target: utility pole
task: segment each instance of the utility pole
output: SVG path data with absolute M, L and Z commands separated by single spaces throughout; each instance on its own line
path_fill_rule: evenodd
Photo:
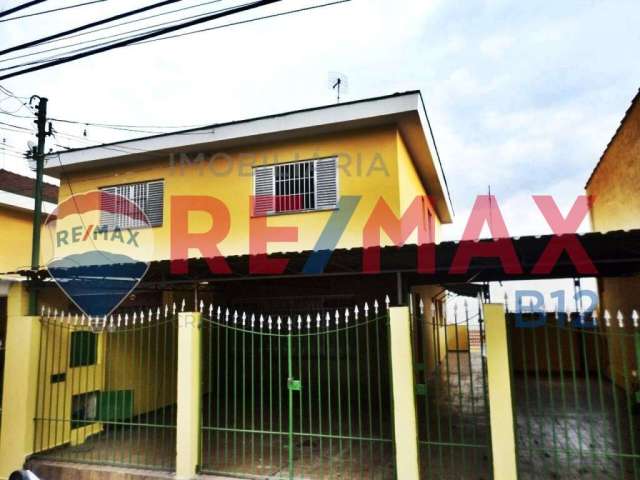
M 39 103 L 36 107 L 37 112 L 35 121 L 37 128 L 37 145 L 34 149 L 33 154 L 36 165 L 36 176 L 34 206 L 32 242 L 31 273 L 31 282 L 29 294 L 29 315 L 34 316 L 38 314 L 38 273 L 40 265 L 40 244 L 42 220 L 43 173 L 44 167 L 45 143 L 46 136 L 52 133 L 46 131 L 47 113 L 47 105 L 48 99 L 34 95 L 30 100 L 30 104 L 34 99 L 38 99 Z

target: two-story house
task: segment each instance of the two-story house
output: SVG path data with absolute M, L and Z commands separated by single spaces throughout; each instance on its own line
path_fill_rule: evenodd
M 43 235 L 44 260 L 57 283 L 46 281 L 41 299 L 42 321 L 31 326 L 40 336 L 33 410 L 26 409 L 17 421 L 33 420 L 33 432 L 18 439 L 1 438 L 10 447 L 0 467 L 31 453 L 46 459 L 182 471 L 180 461 L 185 424 L 200 432 L 195 462 L 201 472 L 244 477 L 303 476 L 307 478 L 331 478 L 334 470 L 358 478 L 391 478 L 395 466 L 387 308 L 391 304 L 406 304 L 411 292 L 422 298 L 426 320 L 436 314 L 443 289 L 422 272 L 422 246 L 413 258 L 392 266 L 376 247 L 403 244 L 432 245 L 438 241 L 440 226 L 453 221 L 449 193 L 421 94 L 413 91 L 48 154 L 45 173 L 60 178 L 59 206 Z M 74 289 L 76 305 L 101 304 L 116 291 L 126 298 L 114 315 L 92 314 L 88 320 L 57 288 Z M 202 314 L 202 324 L 188 345 L 177 341 L 188 325 L 177 325 L 177 309 Z M 186 376 L 190 386 L 178 385 L 180 350 L 199 357 L 193 364 L 202 370 Z M 181 417 L 175 405 L 186 405 L 199 414 L 194 424 Z M 436 349 L 433 324 L 420 340 L 426 349 Z M 412 399 L 413 373 L 407 373 L 402 391 Z M 140 262 L 146 263 L 140 282 L 130 276 Z M 410 348 L 402 348 L 402 361 L 412 369 Z M 107 252 L 104 246 L 112 239 L 119 248 Z M 396 409 L 410 417 L 413 406 Z M 396 415 L 395 425 L 410 424 Z M 82 219 L 73 226 L 73 214 L 81 214 Z
M 452 214 L 445 179 L 419 91 L 274 115 L 52 154 L 48 157 L 46 173 L 61 177 L 60 199 L 92 190 L 115 193 L 143 207 L 153 231 L 152 267 L 146 279 L 152 278 L 158 262 L 217 256 L 227 258 L 262 253 L 280 253 L 327 249 L 348 249 L 365 245 L 367 234 L 376 243 L 376 225 L 382 224 L 381 245 L 398 242 L 398 234 L 389 220 L 388 211 L 399 217 L 408 211 L 407 226 L 416 228 L 406 240 L 409 244 L 428 237 L 437 241 L 440 225 L 451 222 Z M 379 277 L 368 275 L 325 278 L 316 271 L 307 279 L 237 282 L 237 276 L 265 278 L 259 264 L 251 271 L 209 276 L 193 265 L 176 275 L 173 268 L 153 285 L 161 290 L 181 292 L 191 300 L 196 288 L 201 299 L 215 294 L 227 303 L 250 305 L 280 302 L 278 309 L 294 308 L 296 302 L 319 307 L 332 305 L 328 298 L 352 299 L 370 297 L 372 292 L 396 294 L 396 276 Z M 135 298 L 152 302 L 142 283 Z

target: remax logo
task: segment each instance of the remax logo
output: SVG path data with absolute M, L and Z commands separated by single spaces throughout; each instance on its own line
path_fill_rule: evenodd
M 102 316 L 110 314 L 131 292 L 145 275 L 154 252 L 154 236 L 149 222 L 142 208 L 124 197 L 109 192 L 92 191 L 69 197 L 59 204 L 45 222 L 44 227 L 43 258 L 50 275 L 67 296 L 81 311 L 90 316 Z

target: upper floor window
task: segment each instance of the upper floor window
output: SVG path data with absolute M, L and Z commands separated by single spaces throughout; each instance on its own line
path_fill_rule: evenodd
M 111 195 L 102 195 L 101 224 L 109 228 L 138 228 L 147 226 L 146 222 L 142 221 L 132 214 L 132 204 L 136 205 L 146 216 L 150 226 L 154 227 L 163 225 L 163 200 L 164 180 L 141 182 L 114 186 L 101 188 L 100 190 Z
M 254 192 L 255 200 L 254 215 L 260 215 L 304 211 L 311 211 L 331 209 L 336 208 L 338 195 L 337 162 L 336 157 L 332 157 L 259 167 L 254 168 Z

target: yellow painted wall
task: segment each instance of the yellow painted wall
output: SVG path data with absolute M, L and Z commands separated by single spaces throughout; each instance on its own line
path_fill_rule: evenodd
M 469 351 L 469 346 L 468 327 L 465 325 L 447 325 L 446 329 L 447 347 L 448 351 L 458 352 L 465 351 Z
M 134 406 L 134 415 L 158 410 L 163 407 L 174 404 L 176 400 L 177 336 L 175 321 L 167 320 L 153 321 L 153 323 L 121 331 L 106 334 L 106 368 L 104 389 L 108 391 L 125 390 L 133 390 Z
M 400 208 L 403 213 L 409 207 L 417 196 L 422 196 L 429 195 L 429 191 L 424 186 L 414 166 L 412 158 L 400 133 L 397 133 L 397 140 L 398 185 Z M 423 205 L 423 213 L 425 216 L 425 225 L 428 225 L 428 211 L 430 211 L 434 220 L 434 237 L 436 242 L 439 241 L 440 222 L 432 206 L 425 201 Z M 410 241 L 417 242 L 417 234 L 415 231 L 410 238 Z
M 96 423 L 82 427 L 71 429 L 72 407 L 72 396 L 83 393 L 102 390 L 104 378 L 104 361 L 103 334 L 98 336 L 97 361 L 95 365 L 71 368 L 69 364 L 70 353 L 69 349 L 71 332 L 81 329 L 56 320 L 46 322 L 41 329 L 41 343 L 39 387 L 36 405 L 36 418 L 52 420 L 37 420 L 35 427 L 35 451 L 41 451 L 67 443 L 75 444 L 82 443 L 87 436 L 102 430 L 101 424 Z M 66 374 L 66 381 L 53 384 L 50 379 L 54 374 Z
M 640 184 L 640 102 L 637 98 L 604 154 L 587 187 L 587 194 L 595 197 L 591 213 L 592 226 L 595 231 L 605 231 L 640 228 L 640 196 L 637 189 Z M 638 296 L 640 289 L 640 277 L 635 277 L 614 279 L 608 278 L 599 281 L 599 288 L 601 307 L 608 310 L 613 314 L 620 309 L 627 317 L 627 326 L 622 331 L 630 336 L 634 332 L 628 317 L 634 308 L 640 311 Z M 623 386 L 622 373 L 626 361 L 627 367 L 637 371 L 639 367 L 636 363 L 635 347 L 630 337 L 623 349 L 617 338 L 609 344 L 610 371 L 617 383 Z M 614 322 L 613 331 L 619 331 L 618 325 Z
M 420 320 L 421 324 L 419 328 L 414 325 L 414 342 L 420 342 L 422 351 L 422 359 L 419 358 L 415 361 L 425 364 L 425 370 L 427 374 L 432 373 L 446 353 L 444 346 L 444 327 L 440 326 L 439 319 L 434 313 L 431 307 L 433 298 L 442 291 L 442 287 L 435 285 L 424 285 L 412 287 L 413 292 L 421 298 L 424 306 L 424 314 Z M 422 333 L 419 335 L 415 333 L 418 329 Z
M 17 271 L 19 269 L 29 268 L 31 264 L 32 213 L 0 205 L 0 233 L 1 237 L 0 260 L 0 273 Z
M 61 180 L 60 199 L 66 198 L 70 194 L 68 180 L 75 193 L 92 190 L 105 186 L 156 179 L 165 179 L 164 225 L 155 229 L 156 259 L 169 259 L 170 223 L 171 219 L 170 200 L 173 195 L 205 195 L 217 197 L 228 206 L 232 219 L 231 232 L 219 246 L 223 255 L 247 254 L 249 250 L 248 232 L 250 207 L 249 200 L 253 190 L 252 164 L 278 163 L 338 155 L 339 196 L 358 195 L 363 196 L 337 247 L 362 246 L 362 230 L 379 198 L 383 197 L 396 214 L 410 196 L 424 193 L 424 189 L 419 188 L 419 181 L 395 126 L 380 128 L 294 140 L 287 143 L 269 144 L 233 149 L 222 152 L 203 151 L 200 162 L 180 166 L 180 157 L 176 154 L 173 164 L 165 157 L 69 174 Z M 269 252 L 312 249 L 331 214 L 327 211 L 273 216 L 268 219 L 269 226 L 298 226 L 299 238 L 297 243 L 269 243 Z M 191 213 L 190 224 L 198 226 L 193 231 L 207 231 L 211 226 L 211 219 L 208 214 Z M 200 256 L 199 252 L 191 251 L 190 257 Z M 383 234 L 383 243 L 389 239 Z M 198 158 L 193 154 L 191 160 Z

